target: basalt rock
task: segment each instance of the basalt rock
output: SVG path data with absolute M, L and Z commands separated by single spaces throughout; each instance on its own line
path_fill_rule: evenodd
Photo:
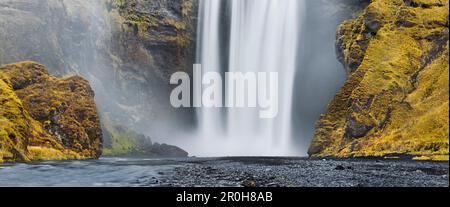
M 22 62 L 0 66 L 0 73 L 3 78 L 2 96 L 5 96 L 5 104 L 2 103 L 2 120 L 7 122 L 3 130 L 9 137 L 3 138 L 6 143 L 14 143 L 13 145 L 7 144 L 6 151 L 12 152 L 7 161 L 53 160 L 98 158 L 102 151 L 102 133 L 94 99 L 94 94 L 87 81 L 79 76 L 75 76 L 59 79 L 48 74 L 44 66 L 34 62 Z
M 315 136 L 310 147 L 309 154 L 314 157 L 387 157 L 391 155 L 403 155 L 419 159 L 448 160 L 449 150 L 449 67 L 448 63 L 449 51 L 449 0 L 374 0 L 359 17 L 345 22 L 338 28 L 337 35 L 338 57 L 343 63 L 349 75 L 346 83 L 330 104 L 326 112 L 317 123 Z
M 182 149 L 176 146 L 165 144 L 154 143 L 150 151 L 158 156 L 165 157 L 187 157 L 188 155 L 188 153 Z

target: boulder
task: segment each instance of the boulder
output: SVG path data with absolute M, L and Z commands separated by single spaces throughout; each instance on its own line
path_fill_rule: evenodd
M 25 142 L 24 154 L 29 156 L 30 160 L 65 159 L 77 159 L 98 158 L 102 152 L 102 134 L 99 118 L 94 100 L 94 94 L 88 82 L 80 76 L 73 76 L 59 79 L 49 74 L 43 65 L 33 62 L 20 62 L 18 63 L 5 65 L 0 67 L 0 73 L 7 79 L 14 96 L 17 97 L 18 108 L 24 111 L 22 114 L 29 121 L 21 127 L 27 129 L 22 132 Z M 26 161 L 26 159 L 19 159 L 19 161 Z

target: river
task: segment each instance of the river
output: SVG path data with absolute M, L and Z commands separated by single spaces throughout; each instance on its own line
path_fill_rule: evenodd
M 215 187 L 219 186 L 232 187 L 248 186 L 269 187 L 390 187 L 394 186 L 415 187 L 449 187 L 449 162 L 427 162 L 396 160 L 383 161 L 371 160 L 312 160 L 304 158 L 260 157 L 229 157 L 227 158 L 195 158 L 173 159 L 121 158 L 102 158 L 98 160 L 82 161 L 60 161 L 40 162 L 29 164 L 5 164 L 0 166 L 0 186 L 14 187 L 18 186 L 33 187 L 148 187 Z

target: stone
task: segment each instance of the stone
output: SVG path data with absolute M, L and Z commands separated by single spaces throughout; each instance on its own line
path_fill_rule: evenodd
M 257 182 L 253 180 L 247 180 L 245 181 L 241 184 L 243 187 L 258 187 Z
M 344 166 L 340 165 L 339 165 L 335 167 L 335 170 L 341 170 L 339 171 L 345 170 Z

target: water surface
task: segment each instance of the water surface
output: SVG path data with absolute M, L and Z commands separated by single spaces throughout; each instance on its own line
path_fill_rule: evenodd
M 248 186 L 269 187 L 420 187 L 449 187 L 449 162 L 420 162 L 400 160 L 312 160 L 304 158 L 264 157 L 228 157 L 226 158 L 196 158 L 174 159 L 122 158 L 104 158 L 88 161 L 41 162 L 32 164 L 8 164 L 0 167 L 0 186 L 46 186 L 55 187 L 62 186 L 77 187 L 81 186 L 92 187 L 118 187 L 122 186 L 131 187 L 232 187 Z

